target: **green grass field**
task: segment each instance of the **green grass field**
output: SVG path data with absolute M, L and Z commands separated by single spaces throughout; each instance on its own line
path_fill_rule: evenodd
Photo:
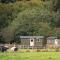
M 13 52 L 15 53 L 11 52 L 7 52 L 3 53 L 0 53 L 0 60 L 60 60 L 60 52 Z

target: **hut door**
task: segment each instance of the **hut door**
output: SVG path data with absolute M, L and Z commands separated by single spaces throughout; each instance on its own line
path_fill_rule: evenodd
M 34 39 L 30 39 L 30 46 L 34 46 Z
M 58 45 L 58 39 L 55 39 L 55 45 Z

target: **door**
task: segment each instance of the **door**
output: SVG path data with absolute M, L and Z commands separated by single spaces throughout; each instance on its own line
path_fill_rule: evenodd
M 34 46 L 34 39 L 32 37 L 30 40 L 30 46 Z
M 55 45 L 58 45 L 58 39 L 55 39 Z

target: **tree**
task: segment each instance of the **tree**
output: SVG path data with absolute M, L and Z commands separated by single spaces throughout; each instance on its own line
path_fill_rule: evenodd
M 0 0 L 1 3 L 7 3 L 12 2 L 16 2 L 16 0 Z
M 56 11 L 60 10 L 60 0 L 55 0 L 54 3 L 54 10 Z
M 4 39 L 2 35 L 0 35 L 0 43 L 4 43 L 3 44 L 5 43 Z

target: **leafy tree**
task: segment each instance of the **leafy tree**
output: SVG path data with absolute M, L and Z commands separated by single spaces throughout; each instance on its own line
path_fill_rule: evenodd
M 34 0 L 28 1 L 24 0 L 22 1 L 21 1 L 14 3 L 5 4 L 0 3 L 0 27 L 2 34 L 2 39 L 0 36 L 0 40 L 1 40 L 5 39 L 3 40 L 7 43 L 13 43 L 14 42 L 19 43 L 20 42 L 19 39 L 20 34 L 21 35 L 25 35 L 23 36 L 30 35 L 28 36 L 33 35 L 37 35 L 35 36 L 40 35 L 44 35 L 45 37 L 50 36 L 60 36 L 59 32 L 60 30 L 57 28 L 60 28 L 60 22 L 59 24 L 60 20 L 60 12 L 58 11 L 59 9 L 58 4 L 57 6 L 56 4 L 58 3 L 56 1 L 58 0 L 54 0 L 54 8 L 55 7 L 58 7 L 58 8 L 56 8 L 57 10 L 57 12 L 54 12 L 52 9 L 52 4 L 53 6 L 52 2 L 53 2 L 52 0 L 42 0 L 44 1 L 40 0 Z M 4 3 L 5 3 L 5 1 L 11 2 L 12 0 L 2 0 L 3 2 Z M 14 1 L 16 0 L 13 0 Z
M 2 35 L 0 35 L 0 43 L 4 43 L 3 44 L 5 43 L 4 39 Z
M 16 2 L 16 0 L 0 0 L 1 3 L 7 3 L 12 2 Z
M 56 11 L 60 10 L 60 0 L 55 0 L 54 3 L 54 10 Z

